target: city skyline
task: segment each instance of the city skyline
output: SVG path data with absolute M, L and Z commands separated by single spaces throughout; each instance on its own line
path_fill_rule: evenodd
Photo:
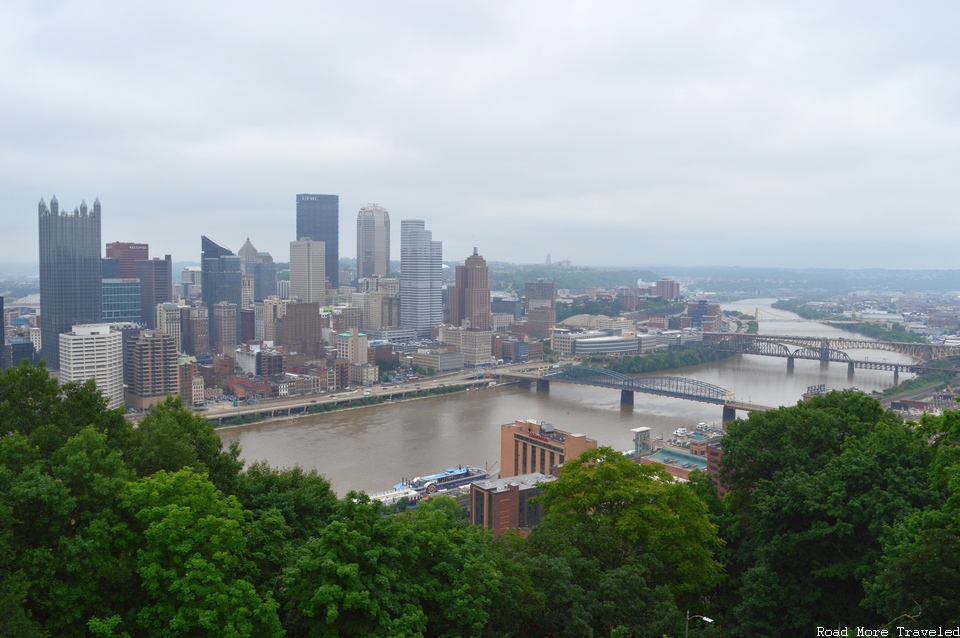
M 375 200 L 398 218 L 424 218 L 453 255 L 482 244 L 489 260 L 539 264 L 547 253 L 583 266 L 660 264 L 856 268 L 953 268 L 953 209 L 960 196 L 960 114 L 952 106 L 960 80 L 960 48 L 952 32 L 960 7 L 951 3 L 865 7 L 821 3 L 736 4 L 615 2 L 599 7 L 564 1 L 548 5 L 508 2 L 495 5 L 345 6 L 295 4 L 268 11 L 238 8 L 223 23 L 223 7 L 171 3 L 131 11 L 113 2 L 86 11 L 69 5 L 6 5 L 0 11 L 5 34 L 0 177 L 3 261 L 36 263 L 36 229 L 25 216 L 41 194 L 55 193 L 65 202 L 98 195 L 112 213 L 102 226 L 105 241 L 149 241 L 155 253 L 183 260 L 195 252 L 188 227 L 238 247 L 249 234 L 263 251 L 282 256 L 291 237 L 294 193 L 339 193 L 339 226 L 349 229 L 360 206 Z M 35 41 L 67 42 L 84 32 L 84 47 L 36 47 Z M 356 254 L 354 234 L 341 233 L 339 255 Z M 329 37 L 311 37 L 316 24 L 329 25 Z M 95 99 L 60 99 L 56 95 L 95 95 Z M 370 46 L 353 46 L 360 35 Z

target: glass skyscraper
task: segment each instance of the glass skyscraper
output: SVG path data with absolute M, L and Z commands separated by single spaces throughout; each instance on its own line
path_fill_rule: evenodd
M 431 328 L 442 323 L 442 242 L 432 240 L 432 232 L 425 229 L 425 222 L 421 220 L 401 220 L 401 264 L 400 317 L 401 327 L 415 329 L 420 337 L 429 336 Z
M 217 303 L 228 302 L 235 305 L 236 321 L 236 330 L 233 335 L 239 334 L 239 310 L 242 306 L 242 297 L 241 282 L 242 276 L 240 258 L 228 249 L 217 244 L 205 236 L 202 236 L 201 289 L 202 300 L 207 304 L 210 344 L 216 344 L 220 338 L 216 328 L 213 309 Z
M 71 213 L 61 213 L 58 201 L 54 195 L 48 207 L 42 198 L 38 204 L 42 355 L 50 369 L 58 370 L 60 366 L 59 334 L 70 332 L 75 324 L 99 323 L 102 319 L 101 248 L 101 203 L 96 199 L 89 213 L 85 201 Z
M 325 259 L 325 273 L 332 287 L 339 288 L 339 196 L 327 194 L 297 194 L 296 199 L 296 241 L 306 238 L 324 242 L 326 254 Z

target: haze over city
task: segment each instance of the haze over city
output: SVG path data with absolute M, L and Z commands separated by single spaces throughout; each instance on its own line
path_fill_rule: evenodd
M 2 261 L 37 262 L 37 200 L 55 195 L 67 211 L 98 196 L 103 204 L 103 241 L 149 241 L 154 254 L 172 253 L 175 260 L 199 260 L 201 233 L 237 250 L 249 234 L 258 247 L 285 261 L 293 235 L 295 193 L 332 193 L 340 195 L 341 255 L 354 255 L 356 211 L 370 201 L 386 207 L 394 219 L 424 219 L 444 246 L 444 259 L 463 259 L 476 244 L 490 261 L 541 262 L 547 255 L 585 265 L 661 264 L 811 267 L 955 268 L 960 136 L 957 7 L 954 3 L 836 5 L 831 3 L 497 3 L 335 4 L 171 3 L 134 7 L 121 3 L 66 3 L 51 5 L 20 2 L 0 8 L 0 88 L 0 210 L 5 231 L 0 239 Z

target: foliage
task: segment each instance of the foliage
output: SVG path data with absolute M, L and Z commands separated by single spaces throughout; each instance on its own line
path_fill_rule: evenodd
M 901 423 L 891 412 L 884 412 L 878 402 L 851 391 L 833 393 L 775 411 L 752 414 L 749 420 L 731 423 L 722 444 L 721 477 L 729 489 L 725 502 L 732 524 L 725 526 L 732 551 L 731 568 L 738 590 L 732 593 L 731 622 L 737 636 L 779 633 L 801 634 L 813 626 L 879 626 L 883 618 L 864 607 L 864 582 L 872 576 L 883 550 L 881 539 L 887 526 L 913 513 L 938 504 L 938 494 L 926 481 L 932 453 L 923 436 Z
M 656 352 L 638 355 L 626 356 L 611 362 L 606 366 L 609 370 L 626 374 L 637 374 L 671 369 L 721 360 L 732 355 L 707 348 L 685 348 L 681 349 L 671 349 L 666 352 Z
M 640 552 L 654 554 L 671 575 L 669 585 L 675 594 L 706 591 L 720 580 L 723 567 L 714 559 L 714 553 L 721 543 L 716 534 L 716 529 L 707 516 L 707 507 L 687 485 L 676 483 L 660 464 L 644 465 L 635 463 L 611 448 L 602 447 L 586 451 L 578 458 L 565 463 L 563 472 L 558 479 L 543 486 L 542 500 L 545 518 L 564 528 L 574 529 L 583 526 L 608 531 Z
M 814 309 L 807 306 L 808 300 L 800 299 L 779 299 L 772 303 L 771 307 L 775 309 L 790 311 L 805 319 L 816 320 L 834 319 L 839 316 L 834 313 L 829 313 Z
M 887 388 L 878 393 L 884 398 L 927 388 L 944 387 L 954 379 L 956 373 L 952 371 L 934 371 L 921 374 L 898 385 Z
M 829 325 L 862 335 L 870 338 L 883 341 L 907 343 L 928 343 L 927 337 L 907 330 L 901 324 L 895 322 L 889 330 L 879 324 L 864 322 L 848 323 L 846 322 L 836 322 Z
M 511 290 L 519 295 L 525 294 L 525 283 L 541 280 L 555 283 L 558 289 L 583 290 L 588 287 L 595 286 L 605 288 L 615 288 L 619 286 L 636 286 L 638 280 L 655 281 L 659 277 L 651 271 L 638 269 L 608 269 L 600 268 L 549 266 L 541 264 L 515 265 L 504 265 L 490 264 L 490 280 L 492 289 Z
M 598 300 L 575 301 L 569 304 L 564 304 L 558 303 L 556 309 L 556 323 L 561 325 L 563 321 L 573 316 L 584 314 L 591 315 L 604 315 L 617 318 L 624 309 L 622 303 L 618 298 L 611 301 L 596 299 Z

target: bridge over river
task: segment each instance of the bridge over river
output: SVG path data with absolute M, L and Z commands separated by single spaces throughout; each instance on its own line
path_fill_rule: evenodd
M 723 407 L 723 422 L 736 419 L 736 411 L 763 411 L 775 408 L 768 406 L 736 401 L 734 392 L 709 383 L 683 377 L 663 376 L 632 377 L 605 369 L 586 366 L 534 366 L 520 371 L 506 371 L 499 373 L 500 378 L 516 380 L 521 387 L 531 387 L 535 382 L 537 391 L 548 392 L 552 381 L 616 389 L 621 391 L 621 404 L 634 405 L 634 395 L 638 392 L 720 405 Z
M 704 342 L 720 351 L 786 358 L 788 370 L 792 369 L 796 359 L 848 364 L 848 375 L 853 375 L 856 368 L 864 369 L 893 371 L 895 383 L 900 371 L 919 373 L 936 370 L 944 370 L 942 366 L 928 365 L 927 361 L 952 356 L 960 356 L 960 347 L 928 344 L 889 342 L 858 339 L 765 335 L 751 335 L 732 333 L 704 333 Z M 918 363 L 889 363 L 885 361 L 858 360 L 851 357 L 846 351 L 857 349 L 881 350 L 900 353 L 918 359 Z

